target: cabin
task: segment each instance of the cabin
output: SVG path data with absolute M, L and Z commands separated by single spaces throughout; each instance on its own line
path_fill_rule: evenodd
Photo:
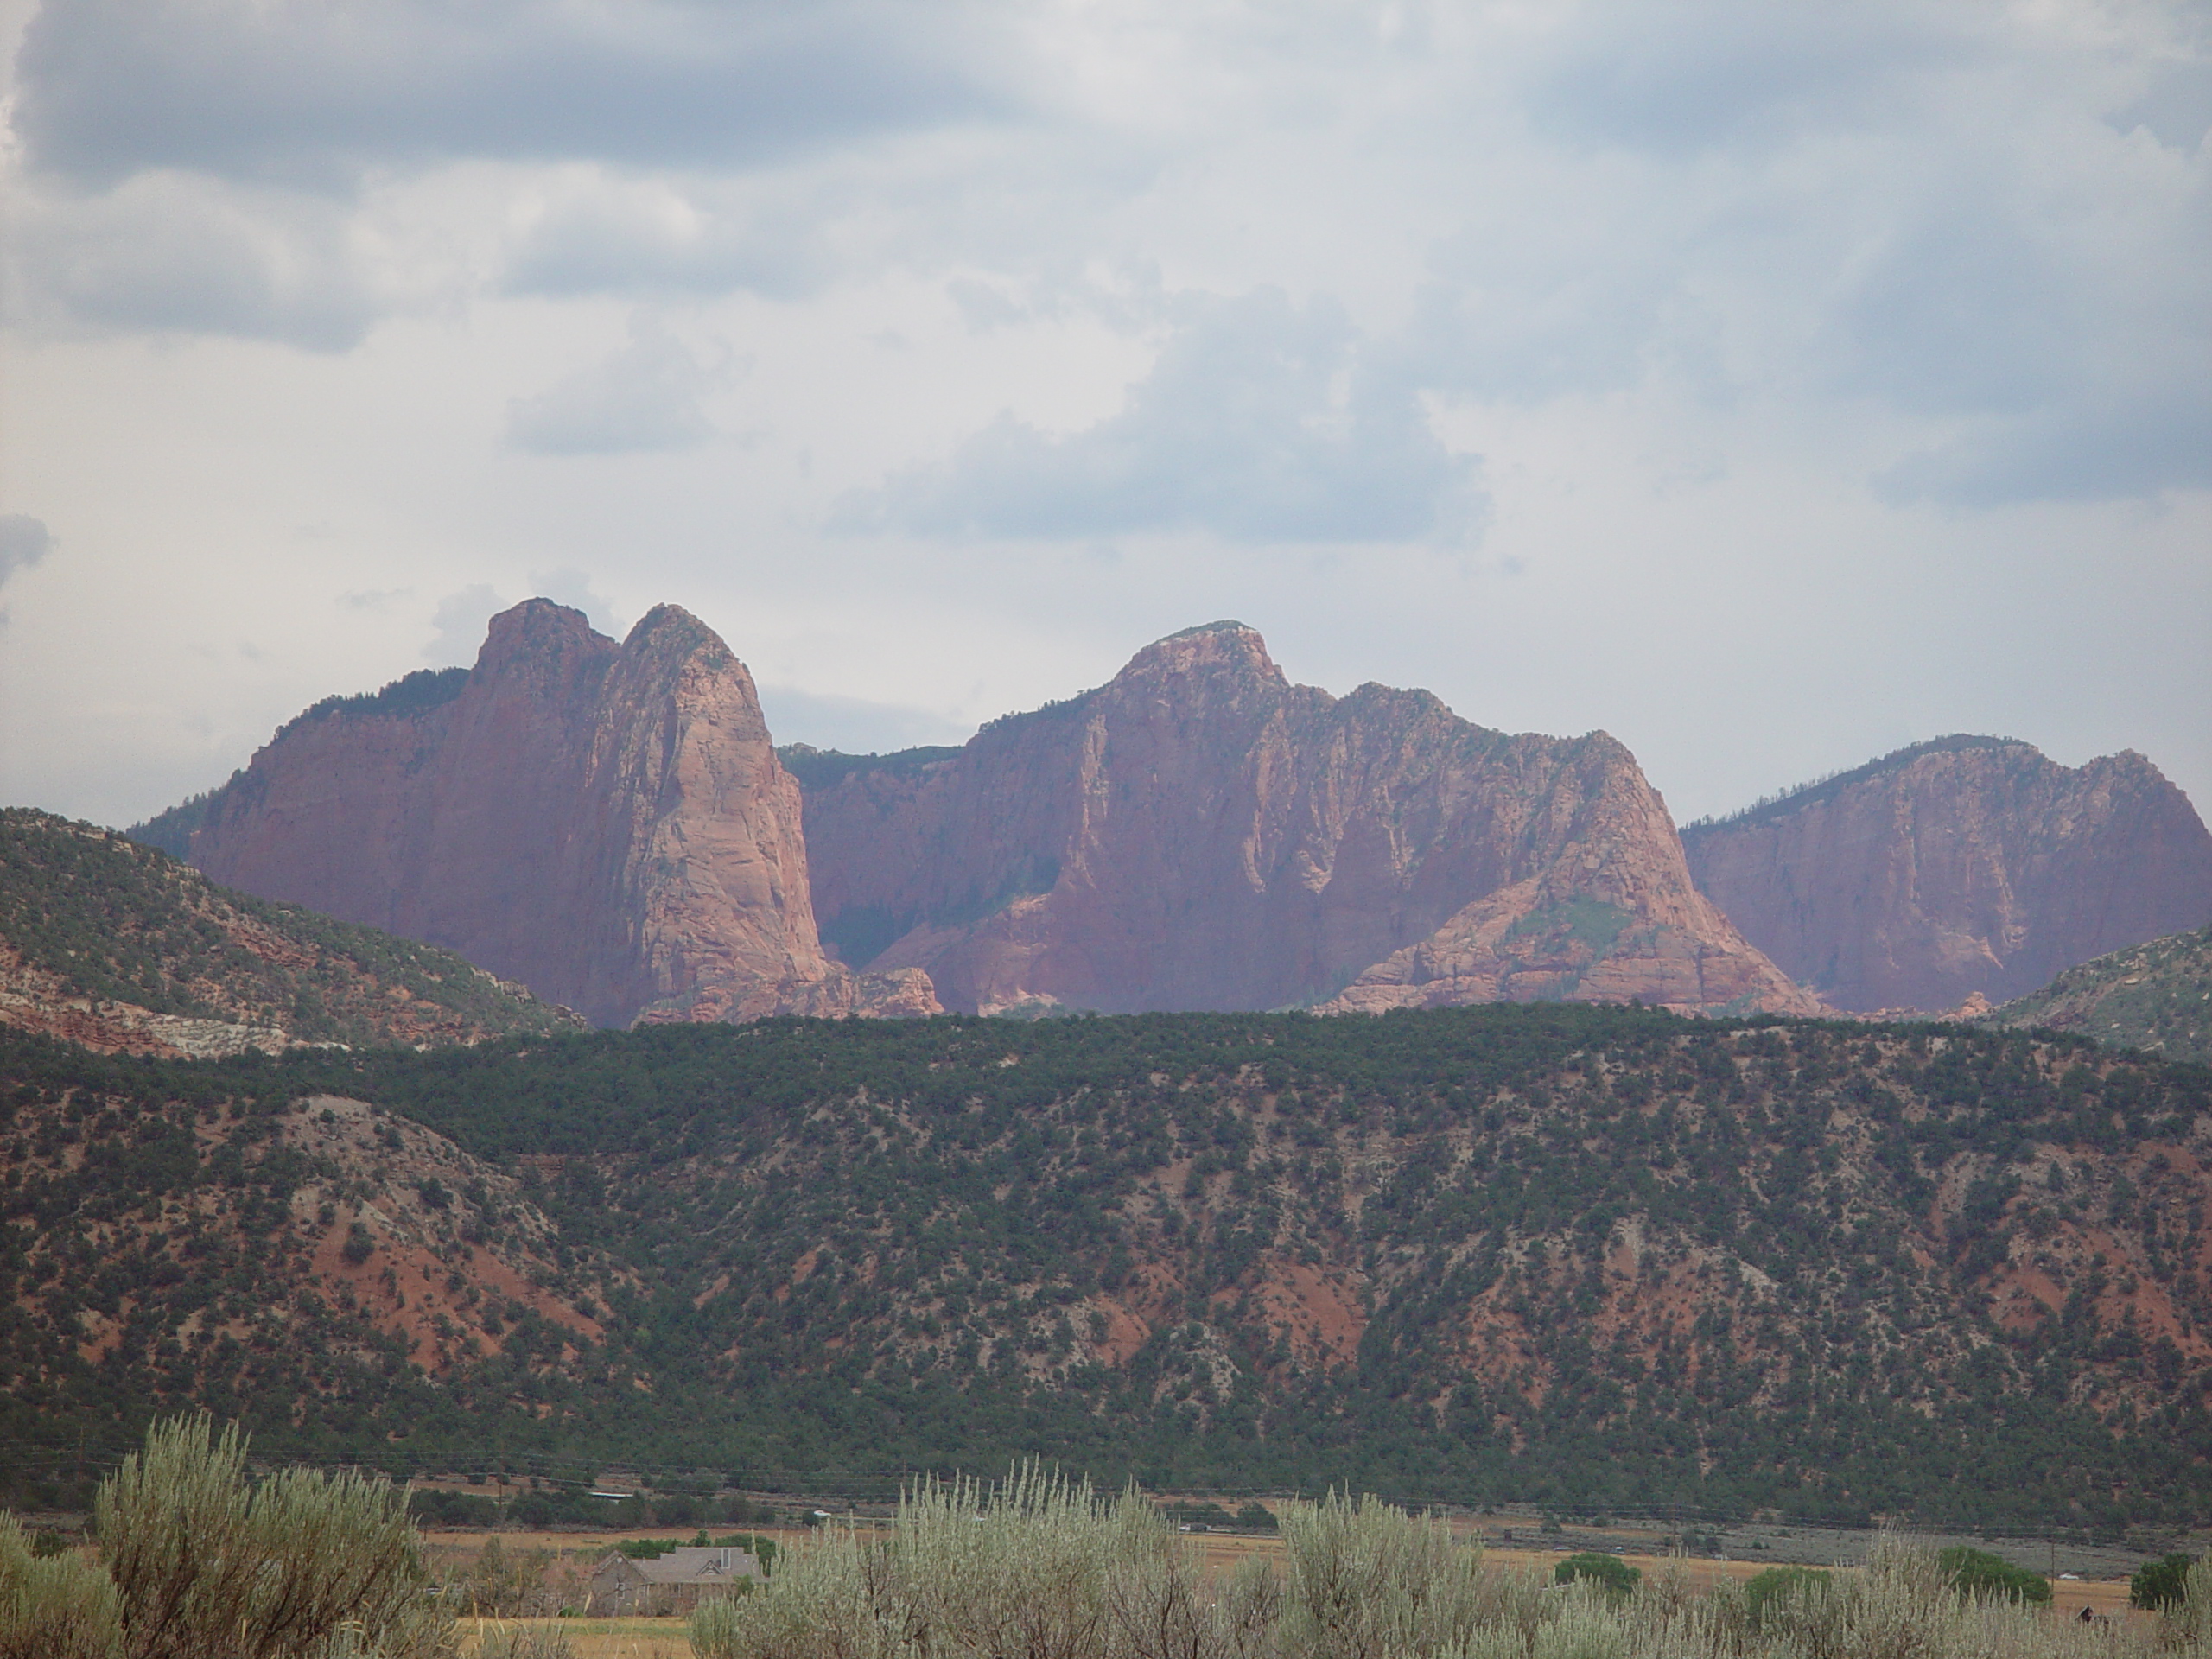
M 757 1558 L 748 1550 L 728 1547 L 683 1547 L 651 1559 L 633 1559 L 617 1551 L 610 1554 L 594 1568 L 590 1583 L 590 1611 L 596 1616 L 629 1616 L 689 1615 L 702 1599 L 740 1592 L 735 1587 L 763 1578 Z

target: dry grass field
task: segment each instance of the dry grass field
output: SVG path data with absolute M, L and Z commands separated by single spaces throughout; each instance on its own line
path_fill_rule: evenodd
M 579 1659 L 691 1659 L 692 1649 L 686 1634 L 685 1621 L 674 1618 L 632 1618 L 623 1619 L 462 1620 L 464 1656 L 475 1655 L 481 1636 L 489 1631 L 522 1627 L 558 1630 L 567 1637 Z

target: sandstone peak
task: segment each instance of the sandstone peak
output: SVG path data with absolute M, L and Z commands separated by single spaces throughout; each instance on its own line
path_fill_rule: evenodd
M 1226 672 L 1244 677 L 1255 676 L 1287 685 L 1287 678 L 1271 658 L 1261 633 L 1240 622 L 1227 620 L 1184 630 L 1159 640 L 1138 652 L 1115 677 L 1114 684 L 1153 681 L 1170 677 Z
M 926 970 L 948 1007 L 980 1012 L 1060 1005 L 1111 1011 L 1309 1006 L 1350 1009 L 1560 995 L 1806 1012 L 1816 1007 L 1694 892 L 1664 806 L 1615 740 L 1507 736 L 1461 721 L 1432 695 L 1370 685 L 1344 699 L 1287 681 L 1254 630 L 1231 621 L 1187 631 L 1148 645 L 1107 686 L 1042 711 L 995 721 L 957 753 L 925 766 L 851 768 L 824 778 L 805 799 L 814 901 L 824 937 L 849 964 Z
M 709 626 L 680 606 L 663 601 L 651 607 L 633 626 L 625 642 L 626 648 L 638 648 L 651 644 L 664 651 L 702 651 L 735 661 L 726 643 Z
M 2212 917 L 2212 839 L 2185 796 L 2141 755 L 2128 750 L 2068 768 L 2017 739 L 1955 734 L 1911 746 L 1713 822 L 1688 825 L 1682 836 L 1699 885 L 1773 959 L 1845 1009 L 1955 1009 L 1975 993 L 2000 1001 L 2032 990 L 2069 965 L 2145 940 L 2199 926 Z
M 677 606 L 655 607 L 618 645 L 572 608 L 535 598 L 493 618 L 474 673 L 437 678 L 436 697 L 359 699 L 354 719 L 293 721 L 211 803 L 187 844 L 192 863 L 229 885 L 436 944 L 607 1025 L 652 1018 L 742 1018 L 778 1012 L 928 1011 L 936 1006 L 919 975 L 866 985 L 823 955 L 811 912 L 798 785 L 775 758 L 751 677 L 714 631 Z
M 554 660 L 610 655 L 618 649 L 615 641 L 595 632 L 585 613 L 543 598 L 531 598 L 493 616 L 487 624 L 486 637 L 478 654 L 474 672 L 486 677 L 521 671 Z

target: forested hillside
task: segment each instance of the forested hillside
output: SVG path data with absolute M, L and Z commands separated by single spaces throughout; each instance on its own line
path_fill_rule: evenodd
M 221 887 L 168 854 L 111 831 L 25 808 L 0 809 L 0 1024 L 66 1037 L 93 1047 L 175 1056 L 315 1043 L 448 1043 L 512 1033 L 581 1028 L 581 1019 L 442 950 Z
M 2048 1027 L 2082 1034 L 2108 1046 L 2140 1048 L 2167 1058 L 2212 1063 L 2212 925 L 2110 953 L 2068 969 L 2045 988 L 2001 1007 L 1987 1017 L 1987 1023 L 2019 1028 Z
M 122 1446 L 148 1414 L 198 1400 L 249 1417 L 268 1451 L 365 1452 L 396 1467 L 586 1468 L 592 1459 L 741 1475 L 750 1485 L 995 1462 L 1026 1451 L 1154 1486 L 1315 1490 L 1344 1482 L 1402 1497 L 2018 1522 L 2212 1519 L 2212 1243 L 2205 1226 L 2212 1075 L 2065 1039 L 1544 1005 L 1332 1019 L 1265 1015 L 762 1023 L 505 1040 L 469 1051 L 328 1052 L 166 1065 L 8 1039 L 0 1439 Z M 36 1474 L 58 1490 L 73 1477 L 66 1456 Z

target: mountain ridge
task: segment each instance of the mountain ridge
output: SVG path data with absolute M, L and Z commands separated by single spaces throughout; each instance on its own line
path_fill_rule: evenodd
M 1722 819 L 1686 827 L 1682 842 L 1696 882 L 1775 963 L 1842 1010 L 1953 1010 L 1977 993 L 1996 1004 L 2031 992 L 2065 968 L 2125 945 L 2203 925 L 2212 915 L 2212 837 L 2185 797 L 2145 757 L 2128 750 L 2068 768 L 2012 740 L 1954 737 L 1914 746 Z
M 0 1035 L 17 1181 L 0 1191 L 0 1433 L 42 1440 L 200 1405 L 246 1415 L 265 1444 L 419 1470 L 454 1454 L 763 1471 L 970 1468 L 1021 1452 L 1162 1487 L 1274 1490 L 1351 1484 L 1427 1501 L 1662 1506 L 1863 1522 L 1871 1515 L 2108 1528 L 2212 1518 L 2212 1073 L 2049 1036 L 1548 1005 L 1402 1011 L 1365 1021 L 1263 1014 L 1161 1014 L 1057 1020 L 770 1021 L 526 1039 L 439 1055 L 301 1052 L 277 1060 L 152 1066 Z
M 0 1024 L 53 1034 L 95 1048 L 178 1057 L 280 1050 L 299 1043 L 468 1043 L 518 1031 L 551 1032 L 582 1024 L 578 1017 L 446 951 L 222 887 L 168 855 L 117 832 L 19 807 L 0 810 Z
M 1670 821 L 1625 748 L 1601 732 L 1574 740 L 1494 732 L 1460 720 L 1431 693 L 1367 683 L 1340 697 L 1290 683 L 1249 627 L 1222 622 L 1178 632 L 1144 648 L 1104 687 L 987 724 L 955 754 L 903 766 L 850 766 L 803 794 L 816 909 L 824 937 L 871 968 L 922 968 L 951 1008 L 1246 1008 L 1312 1005 L 1338 1010 L 1584 995 L 1689 1007 L 1761 1007 L 1806 1013 L 1815 1007 L 1693 892 Z M 1610 934 L 1529 921 L 1583 898 L 1625 912 Z
M 608 1024 L 841 1013 L 1322 1006 L 1336 1011 L 1559 997 L 1809 1013 L 1817 1007 L 1695 893 L 1665 808 L 1617 740 L 1496 733 L 1460 720 L 1431 693 L 1366 683 L 1341 698 L 1289 683 L 1255 630 L 1227 620 L 1183 630 L 1145 647 L 1104 687 L 989 722 L 960 749 L 861 758 L 772 746 L 749 673 L 716 634 L 675 606 L 655 607 L 618 645 L 577 613 L 538 599 L 494 617 L 474 669 L 417 672 L 370 695 L 326 698 L 284 725 L 231 783 L 137 827 L 226 882 L 445 945 Z
M 1569 739 L 1494 731 L 1461 719 L 1430 692 L 1365 683 L 1342 696 L 1292 683 L 1246 624 L 1209 622 L 1154 640 L 1103 686 L 986 722 L 968 742 L 860 757 L 772 742 L 749 672 L 718 635 L 677 607 L 657 606 L 618 644 L 579 613 L 537 599 L 494 617 L 474 669 L 416 671 L 372 694 L 325 698 L 288 722 L 230 783 L 136 828 L 230 883 L 449 947 L 607 1025 L 817 1014 L 1312 1008 L 1338 1014 L 1503 1000 L 1637 1001 L 1688 1011 L 1891 1014 L 1974 1008 L 2026 992 L 2077 959 L 2212 917 L 2212 839 L 2179 791 L 2133 751 L 2067 769 L 2012 740 L 1960 734 L 1918 743 L 1680 832 L 1630 752 L 1602 730 Z

